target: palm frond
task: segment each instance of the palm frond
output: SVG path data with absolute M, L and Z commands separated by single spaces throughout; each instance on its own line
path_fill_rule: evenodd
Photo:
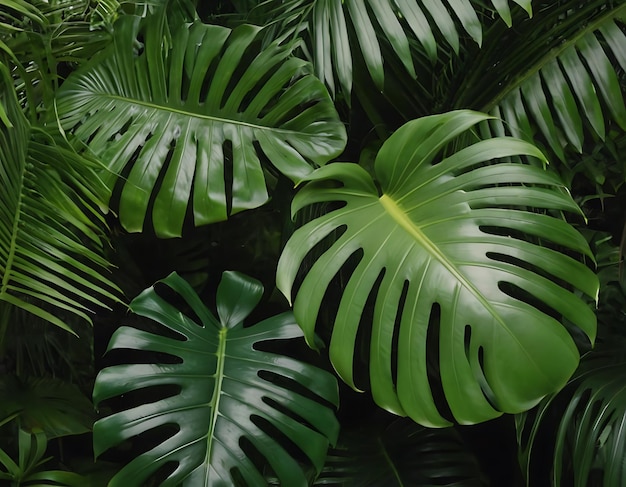
M 483 20 L 479 16 L 485 13 L 484 6 L 475 5 L 469 0 L 348 0 L 341 2 L 330 0 L 293 0 L 287 1 L 273 0 L 262 4 L 254 17 L 271 21 L 273 35 L 283 35 L 287 32 L 307 38 L 307 47 L 312 56 L 317 76 L 325 82 L 332 94 L 341 92 L 349 103 L 353 82 L 353 60 L 355 56 L 362 56 L 370 75 L 378 89 L 383 90 L 389 62 L 398 62 L 412 78 L 416 79 L 415 56 L 422 56 L 434 63 L 442 50 L 452 49 L 457 54 L 466 35 L 480 46 L 483 38 Z M 493 0 L 492 5 L 497 13 L 509 26 L 511 22 L 510 2 L 506 0 Z M 514 0 L 530 14 L 531 10 L 531 0 Z M 394 60 L 382 53 L 386 45 L 390 45 Z
M 537 409 L 517 417 L 518 439 L 521 449 L 520 459 L 529 486 L 549 484 L 555 486 L 570 485 L 578 487 L 593 485 L 608 487 L 623 485 L 626 481 L 626 466 L 623 460 L 626 455 L 626 390 L 623 379 L 626 372 L 623 340 L 617 340 L 607 349 L 591 352 L 583 361 L 574 378 L 561 392 L 544 400 Z
M 89 320 L 89 312 L 109 300 L 116 300 L 115 287 L 107 276 L 108 263 L 103 256 L 106 239 L 103 233 L 105 222 L 100 208 L 105 206 L 106 190 L 95 174 L 96 163 L 78 155 L 59 137 L 44 129 L 31 126 L 22 113 L 16 99 L 5 93 L 0 94 L 0 99 L 6 108 L 12 127 L 0 129 L 0 261 L 0 301 L 22 308 L 60 327 L 71 331 L 59 314 L 50 311 L 49 307 L 67 311 Z
M 505 133 L 530 141 L 542 141 L 563 161 L 567 145 L 580 153 L 586 141 L 605 138 L 608 123 L 616 123 L 622 130 L 626 129 L 626 108 L 623 95 L 623 74 L 626 69 L 626 26 L 623 22 L 626 6 L 621 3 L 589 2 L 572 7 L 570 2 L 557 2 L 542 8 L 542 16 L 518 23 L 516 31 L 507 33 L 495 29 L 487 39 L 485 48 L 470 61 L 468 71 L 461 70 L 459 74 L 464 80 L 463 88 L 452 96 L 452 107 L 471 107 L 493 114 L 497 119 L 483 125 L 484 134 L 495 135 Z M 509 46 L 506 50 L 499 49 L 501 44 Z

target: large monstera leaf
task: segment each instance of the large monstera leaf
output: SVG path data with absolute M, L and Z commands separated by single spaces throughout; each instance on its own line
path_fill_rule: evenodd
M 178 465 L 161 485 L 265 485 L 264 470 L 273 471 L 283 485 L 296 486 L 307 485 L 306 467 L 321 470 L 329 443 L 334 444 L 338 434 L 338 425 L 332 406 L 338 403 L 337 383 L 332 374 L 286 356 L 263 351 L 269 341 L 299 338 L 302 334 L 290 311 L 244 328 L 243 321 L 260 301 L 263 289 L 259 282 L 235 272 L 225 272 L 217 292 L 218 320 L 206 308 L 186 281 L 174 273 L 131 301 L 131 310 L 167 328 L 167 336 L 124 326 L 118 329 L 112 337 L 108 350 L 123 349 L 166 354 L 177 359 L 174 363 L 145 363 L 111 366 L 101 371 L 96 380 L 94 399 L 96 403 L 135 391 L 142 391 L 143 397 L 155 397 L 150 388 L 162 386 L 177 386 L 179 393 L 118 412 L 96 422 L 93 430 L 96 456 L 125 440 L 165 425 L 177 425 L 178 431 L 150 450 L 136 457 L 113 478 L 111 486 L 142 485 L 148 477 L 170 462 Z M 176 295 L 183 306 L 179 309 L 158 293 L 158 289 Z
M 544 396 L 562 387 L 576 368 L 579 358 L 577 347 L 561 318 L 573 334 L 582 331 L 592 342 L 595 335 L 595 315 L 578 293 L 596 297 L 598 282 L 592 270 L 568 254 L 593 258 L 584 238 L 554 213 L 580 211 L 556 176 L 537 166 L 499 162 L 499 158 L 522 155 L 544 158 L 535 147 L 510 137 L 482 140 L 439 158 L 442 148 L 488 116 L 474 112 L 460 111 L 423 118 L 407 123 L 383 144 L 374 164 L 380 192 L 369 174 L 355 164 L 333 164 L 315 171 L 293 201 L 293 213 L 313 203 L 333 203 L 330 211 L 299 228 L 288 241 L 278 264 L 277 285 L 291 301 L 294 281 L 305 257 L 319 255 L 303 277 L 294 301 L 294 311 L 309 343 L 313 345 L 316 320 L 325 293 L 335 275 L 342 272 L 343 288 L 330 342 L 330 357 L 341 378 L 356 389 L 354 364 L 356 352 L 366 346 L 372 395 L 380 406 L 426 425 L 445 426 L 452 420 L 468 424 L 530 408 Z
M 234 30 L 198 22 L 179 26 L 171 36 L 162 15 L 154 14 L 141 21 L 138 17 L 124 16 L 115 25 L 114 46 L 89 65 L 70 76 L 58 92 L 58 109 L 62 125 L 88 144 L 90 149 L 108 165 L 107 183 L 112 189 L 119 185 L 119 201 L 113 201 L 123 226 L 130 232 L 143 231 L 147 219 L 152 222 L 156 235 L 163 237 L 180 236 L 186 216 L 190 213 L 196 226 L 227 219 L 229 215 L 265 204 L 268 195 L 262 161 L 295 181 L 308 174 L 314 166 L 323 164 L 341 152 L 345 143 L 345 130 L 322 83 L 313 76 L 307 62 L 291 56 L 292 46 L 274 43 L 261 50 L 257 37 L 259 27 L 244 25 Z

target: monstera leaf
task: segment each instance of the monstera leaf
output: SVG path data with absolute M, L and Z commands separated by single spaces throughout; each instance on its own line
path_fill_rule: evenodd
M 58 92 L 58 108 L 62 125 L 88 144 L 91 150 L 108 165 L 109 172 L 105 179 L 111 189 L 120 184 L 118 207 L 121 223 L 129 231 L 139 233 L 150 220 L 158 237 L 180 236 L 185 218 L 190 212 L 196 225 L 225 220 L 229 215 L 264 204 L 268 197 L 262 161 L 296 181 L 308 174 L 314 165 L 321 165 L 340 153 L 345 144 L 345 130 L 323 85 L 312 74 L 308 63 L 291 56 L 292 47 L 274 43 L 262 50 L 257 39 L 258 27 L 243 25 L 234 30 L 219 26 L 196 23 L 172 27 L 174 34 L 170 37 L 162 14 L 154 14 L 141 21 L 138 17 L 124 16 L 115 25 L 114 46 L 102 56 L 69 77 Z
M 118 412 L 95 423 L 94 444 L 96 456 L 125 440 L 165 425 L 177 425 L 178 431 L 160 444 L 136 457 L 114 477 L 110 486 L 142 485 L 150 475 L 171 462 L 178 464 L 162 485 L 264 485 L 264 470 L 273 471 L 283 485 L 296 486 L 307 485 L 305 470 L 312 467 L 317 471 L 321 470 L 328 445 L 335 442 L 338 432 L 338 423 L 331 408 L 338 402 L 337 382 L 331 374 L 291 358 L 262 350 L 270 341 L 300 337 L 301 332 L 289 311 L 244 329 L 243 321 L 258 303 L 262 294 L 262 286 L 256 281 L 237 273 L 225 272 L 217 292 L 218 320 L 213 316 L 186 282 L 176 274 L 171 275 L 133 300 L 130 308 L 137 314 L 151 319 L 167 328 L 167 336 L 124 326 L 118 329 L 111 339 L 108 350 L 121 349 L 156 352 L 176 358 L 176 362 L 122 365 L 106 368 L 97 376 L 93 399 L 98 402 L 139 390 L 144 397 L 151 397 L 150 389 L 159 386 L 176 386 L 179 393 Z M 158 294 L 159 289 L 175 295 L 185 306 L 179 309 Z
M 290 300 L 295 293 L 293 285 L 304 257 L 320 255 L 304 274 L 294 302 L 294 312 L 309 344 L 313 344 L 316 320 L 325 293 L 335 275 L 341 272 L 344 283 L 330 342 L 330 357 L 341 378 L 356 389 L 354 365 L 357 352 L 365 348 L 373 397 L 380 406 L 426 425 L 445 426 L 453 419 L 461 423 L 481 422 L 501 414 L 529 409 L 544 396 L 562 387 L 578 365 L 579 353 L 571 334 L 581 333 L 593 342 L 595 334 L 595 315 L 578 293 L 596 297 L 597 281 L 593 271 L 570 255 L 593 257 L 584 238 L 562 219 L 551 216 L 560 212 L 581 212 L 556 176 L 536 166 L 498 162 L 499 158 L 522 155 L 544 158 L 535 147 L 510 137 L 482 140 L 439 158 L 442 149 L 488 116 L 474 112 L 460 111 L 422 118 L 406 124 L 384 143 L 374 163 L 379 190 L 369 174 L 355 164 L 331 164 L 313 173 L 293 201 L 293 213 L 315 203 L 331 203 L 329 212 L 305 224 L 292 235 L 281 256 L 277 272 L 277 285 Z

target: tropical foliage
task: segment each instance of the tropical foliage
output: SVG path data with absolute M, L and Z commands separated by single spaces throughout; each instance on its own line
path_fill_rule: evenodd
M 599 485 L 610 487 L 624 483 L 626 397 L 624 393 L 626 198 L 626 6 L 617 1 L 445 0 L 289 0 L 196 2 L 192 0 L 0 0 L 0 479 L 14 485 L 242 485 Z

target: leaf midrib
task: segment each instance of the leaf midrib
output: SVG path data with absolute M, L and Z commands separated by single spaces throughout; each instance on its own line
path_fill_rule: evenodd
M 300 137 L 305 137 L 311 135 L 304 132 L 284 129 L 276 127 L 255 124 L 232 118 L 225 118 L 188 111 L 174 108 L 168 105 L 152 103 L 139 99 L 107 93 L 103 93 L 96 95 L 101 97 L 119 101 L 132 105 L 137 105 L 161 111 L 173 113 L 185 117 L 202 119 L 208 121 L 243 126 L 259 130 L 263 130 L 281 133 L 297 133 Z
M 423 233 L 421 229 L 410 220 L 402 209 L 388 195 L 384 194 L 379 198 L 381 204 L 388 214 L 422 246 L 430 254 L 468 290 L 509 333 L 513 335 L 499 314 L 483 296 L 480 292 L 447 258 L 431 240 Z
M 561 44 L 552 48 L 540 59 L 521 74 L 510 81 L 488 102 L 479 110 L 488 113 L 516 88 L 521 86 L 526 80 L 535 75 L 548 63 L 558 58 L 564 51 L 577 43 L 582 38 L 588 34 L 596 31 L 607 21 L 616 18 L 620 15 L 620 11 L 626 9 L 626 4 L 611 10 L 600 16 L 580 30 L 576 34 Z
M 7 254 L 5 270 L 0 288 L 0 297 L 6 295 L 12 271 L 13 263 L 17 249 L 17 244 L 22 207 L 24 182 L 26 171 L 26 164 L 22 163 L 19 188 L 20 188 L 19 195 L 15 209 L 11 234 L 11 240 Z
M 205 465 L 211 465 L 212 448 L 214 441 L 214 433 L 219 413 L 219 406 L 221 395 L 222 385 L 224 377 L 224 369 L 226 357 L 227 328 L 221 328 L 218 335 L 219 341 L 217 351 L 216 350 L 217 361 L 213 394 L 210 405 L 211 410 L 210 415 L 209 431 L 207 437 L 207 448 Z M 209 486 L 209 475 L 205 476 L 205 486 Z

